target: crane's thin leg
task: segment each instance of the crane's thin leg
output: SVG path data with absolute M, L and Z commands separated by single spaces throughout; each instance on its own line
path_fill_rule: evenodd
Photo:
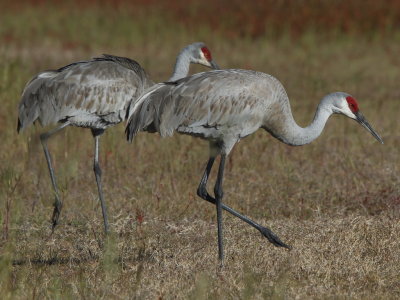
M 104 199 L 102 190 L 101 179 L 101 169 L 99 163 L 99 141 L 100 135 L 105 131 L 103 130 L 92 130 L 92 133 L 94 137 L 95 141 L 95 150 L 94 161 L 94 165 L 93 167 L 96 179 L 101 206 L 102 210 L 104 225 L 106 235 L 109 231 L 109 227 L 107 213 Z
M 52 218 L 52 231 L 54 231 L 55 227 L 58 223 L 59 216 L 61 212 L 62 206 L 62 202 L 60 199 L 54 169 L 52 166 L 52 161 L 51 156 L 49 152 L 47 144 L 47 140 L 54 134 L 60 131 L 71 124 L 67 122 L 60 126 L 48 132 L 41 134 L 40 137 L 41 143 L 43 148 L 47 163 L 55 196 L 54 208 Z
M 281 241 L 277 235 L 273 233 L 270 229 L 259 224 L 253 221 L 247 217 L 239 213 L 225 204 L 221 203 L 222 208 L 250 225 L 260 231 L 262 235 L 268 239 L 272 244 L 279 247 L 283 247 L 291 250 L 291 247 Z M 214 157 L 210 157 L 207 166 L 200 183 L 197 191 L 198 196 L 207 201 L 213 204 L 216 204 L 216 200 L 208 194 L 206 187 L 210 172 L 214 163 L 215 159 Z
M 225 161 L 226 156 L 224 153 L 221 157 L 216 183 L 214 189 L 216 205 L 217 214 L 218 236 L 218 242 L 219 258 L 221 262 L 221 266 L 223 263 L 224 256 L 223 247 L 223 238 L 222 215 L 222 205 L 223 191 L 222 187 L 224 171 Z
M 198 187 L 197 192 L 198 196 L 202 198 L 203 199 L 215 204 L 215 199 L 208 194 L 206 187 L 210 172 L 211 172 L 212 167 L 215 160 L 215 157 L 210 157 L 206 167 L 205 171 Z M 208 199 L 211 198 L 212 200 Z

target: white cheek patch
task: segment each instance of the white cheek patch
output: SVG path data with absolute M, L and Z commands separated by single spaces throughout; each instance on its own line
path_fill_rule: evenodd
M 341 109 L 342 113 L 349 117 L 353 119 L 356 119 L 356 116 L 355 115 L 351 110 L 348 105 L 344 105 Z
M 208 66 L 210 66 L 210 63 L 206 58 L 203 52 L 203 51 L 200 50 L 200 58 L 201 56 L 200 62 Z

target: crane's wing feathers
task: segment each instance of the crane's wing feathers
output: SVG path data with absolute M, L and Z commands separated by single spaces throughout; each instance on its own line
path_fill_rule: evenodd
M 139 63 L 134 60 L 125 57 L 121 57 L 107 54 L 103 54 L 103 57 L 98 58 L 94 58 L 94 60 L 99 61 L 107 60 L 110 61 L 117 63 L 124 67 L 133 71 L 134 71 L 134 73 L 138 75 L 142 81 L 146 81 L 149 80 L 148 76 L 144 69 L 143 69 Z
M 126 58 L 108 55 L 88 61 L 77 62 L 63 67 L 57 70 L 46 71 L 38 74 L 25 86 L 19 108 L 18 130 L 27 126 L 38 120 L 43 125 L 59 122 L 73 117 L 75 122 L 85 127 L 84 122 L 88 122 L 86 126 L 93 126 L 93 122 L 106 123 L 99 126 L 104 126 L 108 123 L 114 124 L 126 119 L 126 110 L 131 100 L 139 96 L 145 88 L 153 84 L 141 66 L 135 61 Z
M 148 95 L 136 109 L 130 115 L 127 128 L 128 139 L 132 139 L 136 133 L 143 130 L 152 131 L 157 131 L 163 136 L 171 136 L 175 130 L 186 132 L 201 130 L 201 127 L 207 128 L 212 127 L 218 128 L 222 123 L 226 126 L 234 126 L 246 119 L 251 112 L 257 111 L 256 106 L 260 104 L 257 100 L 257 92 L 250 93 L 246 91 L 257 89 L 260 82 L 258 73 L 253 71 L 237 70 L 217 70 L 198 74 L 178 80 L 175 85 L 164 85 Z

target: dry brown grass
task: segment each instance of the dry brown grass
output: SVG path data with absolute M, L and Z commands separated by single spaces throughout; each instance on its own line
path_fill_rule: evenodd
M 58 24 L 56 14 L 33 29 L 28 40 L 22 28 L 19 39 L 17 25 L 7 24 L 16 35 L 11 41 L 0 46 L 0 98 L 2 102 L 0 113 L 0 202 L 3 231 L 0 252 L 0 293 L 3 298 L 56 298 L 219 299 L 314 298 L 395 299 L 400 297 L 400 252 L 399 133 L 398 113 L 399 109 L 400 48 L 397 37 L 370 39 L 342 37 L 334 41 L 307 34 L 294 42 L 285 37 L 277 40 L 229 40 L 215 34 L 199 33 L 195 39 L 207 42 L 220 66 L 257 69 L 274 75 L 287 87 L 295 118 L 303 126 L 311 120 L 319 99 L 327 93 L 339 90 L 350 92 L 359 100 L 361 109 L 375 129 L 383 136 L 386 145 L 379 145 L 361 126 L 343 117 L 334 116 L 328 123 L 322 136 L 310 145 L 295 148 L 281 144 L 265 132 L 259 131 L 236 146 L 228 162 L 224 186 L 226 203 L 272 229 L 285 241 L 293 246 L 292 252 L 273 247 L 256 231 L 225 213 L 226 264 L 223 270 L 217 270 L 215 208 L 197 197 L 195 192 L 207 159 L 207 143 L 183 135 L 161 140 L 157 135 L 140 134 L 131 146 L 124 141 L 123 124 L 109 130 L 101 140 L 101 162 L 112 230 L 110 237 L 104 238 L 100 211 L 92 167 L 93 144 L 89 130 L 70 128 L 49 142 L 65 204 L 57 230 L 51 236 L 49 219 L 52 211 L 52 190 L 38 135 L 44 129 L 32 128 L 20 135 L 16 134 L 16 110 L 21 90 L 32 75 L 41 70 L 56 67 L 105 52 L 133 57 L 142 63 L 158 81 L 167 78 L 177 50 L 194 39 L 192 32 L 168 33 L 166 28 L 154 42 L 146 34 L 138 35 L 138 43 L 112 36 L 112 31 L 93 29 L 98 20 L 92 17 L 76 36 L 74 47 L 68 47 L 58 35 L 46 35 L 46 24 Z M 113 26 L 119 34 L 138 25 L 122 16 Z M 37 11 L 20 15 L 31 20 L 42 15 Z M 85 34 L 93 39 L 93 43 L 83 41 Z M 62 32 L 61 27 L 52 27 L 53 32 Z M 195 66 L 194 71 L 204 70 Z
M 18 231 L 19 246 L 14 250 L 13 259 L 14 266 L 9 277 L 10 283 L 16 290 L 15 296 L 29 298 L 36 294 L 38 298 L 60 296 L 96 298 L 134 298 L 145 299 L 166 298 L 186 298 L 203 299 L 216 298 L 253 299 L 280 298 L 312 298 L 344 297 L 368 299 L 381 299 L 397 298 L 399 294 L 398 271 L 400 253 L 398 239 L 400 231 L 399 221 L 389 214 L 382 214 L 378 216 L 366 216 L 352 215 L 334 218 L 316 217 L 311 220 L 276 219 L 267 222 L 294 246 L 291 252 L 269 246 L 254 230 L 231 218 L 225 217 L 226 262 L 223 271 L 217 269 L 218 262 L 216 254 L 215 223 L 208 220 L 183 218 L 178 221 L 150 215 L 147 220 L 138 227 L 133 216 L 114 216 L 113 234 L 107 243 L 101 234 L 101 222 L 90 219 L 80 226 L 62 225 L 53 236 L 49 238 L 50 231 L 47 224 L 32 226 L 31 221 Z M 265 223 L 265 218 L 256 220 Z

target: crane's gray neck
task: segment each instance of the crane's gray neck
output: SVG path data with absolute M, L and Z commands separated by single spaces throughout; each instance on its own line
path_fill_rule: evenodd
M 328 109 L 322 102 L 318 107 L 315 115 L 313 120 L 310 125 L 304 128 L 301 127 L 296 124 L 297 127 L 294 130 L 292 137 L 292 145 L 302 145 L 310 143 L 318 137 L 322 132 L 328 119 L 332 113 L 332 111 Z
M 321 102 L 318 107 L 313 120 L 310 125 L 304 128 L 299 126 L 295 121 L 289 107 L 288 112 L 282 122 L 286 125 L 278 132 L 269 132 L 276 137 L 286 144 L 297 146 L 304 145 L 310 143 L 314 140 L 321 134 L 328 119 L 333 112 L 330 103 L 326 96 Z
M 177 57 L 173 73 L 171 77 L 170 77 L 168 81 L 175 81 L 187 76 L 189 72 L 189 69 L 191 61 L 191 57 L 189 52 L 187 48 L 184 48 Z

